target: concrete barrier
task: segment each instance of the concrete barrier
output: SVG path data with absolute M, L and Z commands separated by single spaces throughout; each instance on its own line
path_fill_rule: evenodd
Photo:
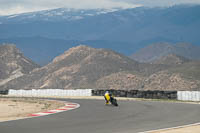
M 39 97 L 45 96 L 43 97 L 50 96 L 92 96 L 92 89 L 81 89 L 71 90 L 55 89 L 39 89 L 35 90 L 37 89 L 27 90 L 16 90 L 10 89 L 8 95 L 11 96 L 21 96 L 19 97 L 27 96 L 32 97 L 41 96 Z
M 183 101 L 200 101 L 200 92 L 198 91 L 178 91 L 177 94 L 177 99 Z

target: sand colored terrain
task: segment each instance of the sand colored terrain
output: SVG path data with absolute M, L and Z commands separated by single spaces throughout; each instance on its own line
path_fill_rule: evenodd
M 34 113 L 41 112 L 53 109 L 57 109 L 58 108 L 64 106 L 64 102 L 58 101 L 54 101 L 44 100 L 29 98 L 0 98 L 0 122 L 5 121 L 11 120 L 20 119 L 28 117 L 31 113 Z
M 150 133 L 200 133 L 200 125 L 196 125 L 194 126 L 190 126 L 181 128 L 173 129 L 164 130 L 149 132 Z

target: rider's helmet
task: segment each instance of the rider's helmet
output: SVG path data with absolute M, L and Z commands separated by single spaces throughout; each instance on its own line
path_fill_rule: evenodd
M 109 93 L 109 91 L 104 92 L 107 93 Z

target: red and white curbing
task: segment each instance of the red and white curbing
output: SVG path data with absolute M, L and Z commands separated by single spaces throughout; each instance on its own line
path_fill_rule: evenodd
M 65 106 L 62 107 L 54 110 L 44 111 L 46 112 L 35 113 L 28 115 L 31 117 L 36 117 L 48 115 L 62 112 L 72 110 L 80 107 L 80 105 L 76 103 L 65 103 Z

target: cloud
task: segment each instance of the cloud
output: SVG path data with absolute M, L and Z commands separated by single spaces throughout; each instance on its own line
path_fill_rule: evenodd
M 26 12 L 30 12 L 35 11 L 43 10 L 46 8 L 27 8 L 23 6 L 19 5 L 16 5 L 18 6 L 8 8 L 0 9 L 0 15 L 6 15 L 17 14 Z M 47 7 L 46 9 L 48 9 Z
M 153 7 L 160 6 L 168 6 L 166 7 L 180 4 L 200 4 L 200 0 L 123 0 L 125 2 L 127 2 L 137 4 L 141 4 L 145 6 Z M 122 0 L 115 0 L 118 1 L 122 1 Z
M 20 13 L 27 12 L 42 10 L 58 8 L 64 7 L 66 8 L 85 9 L 89 9 L 104 8 L 108 9 L 109 8 L 132 8 L 140 6 L 138 3 L 137 5 L 129 2 L 118 1 L 110 0 L 1 0 L 0 3 L 0 15 L 16 14 Z
M 0 15 L 16 14 L 19 13 L 36 11 L 41 10 L 51 9 L 64 7 L 68 8 L 85 9 L 108 8 L 133 8 L 141 5 L 146 6 L 154 7 L 157 6 L 170 6 L 180 4 L 200 4 L 200 0 L 0 0 Z
M 51 7 L 62 7 L 60 6 L 68 8 L 83 9 L 88 9 L 105 8 L 113 8 L 117 7 L 124 8 L 130 8 L 138 6 L 133 4 L 132 4 L 128 2 L 119 1 L 109 0 L 55 0 L 57 1 L 53 0 L 41 0 L 43 1 L 39 4 L 41 5 Z M 36 3 L 38 2 L 34 3 L 34 4 L 38 4 Z

